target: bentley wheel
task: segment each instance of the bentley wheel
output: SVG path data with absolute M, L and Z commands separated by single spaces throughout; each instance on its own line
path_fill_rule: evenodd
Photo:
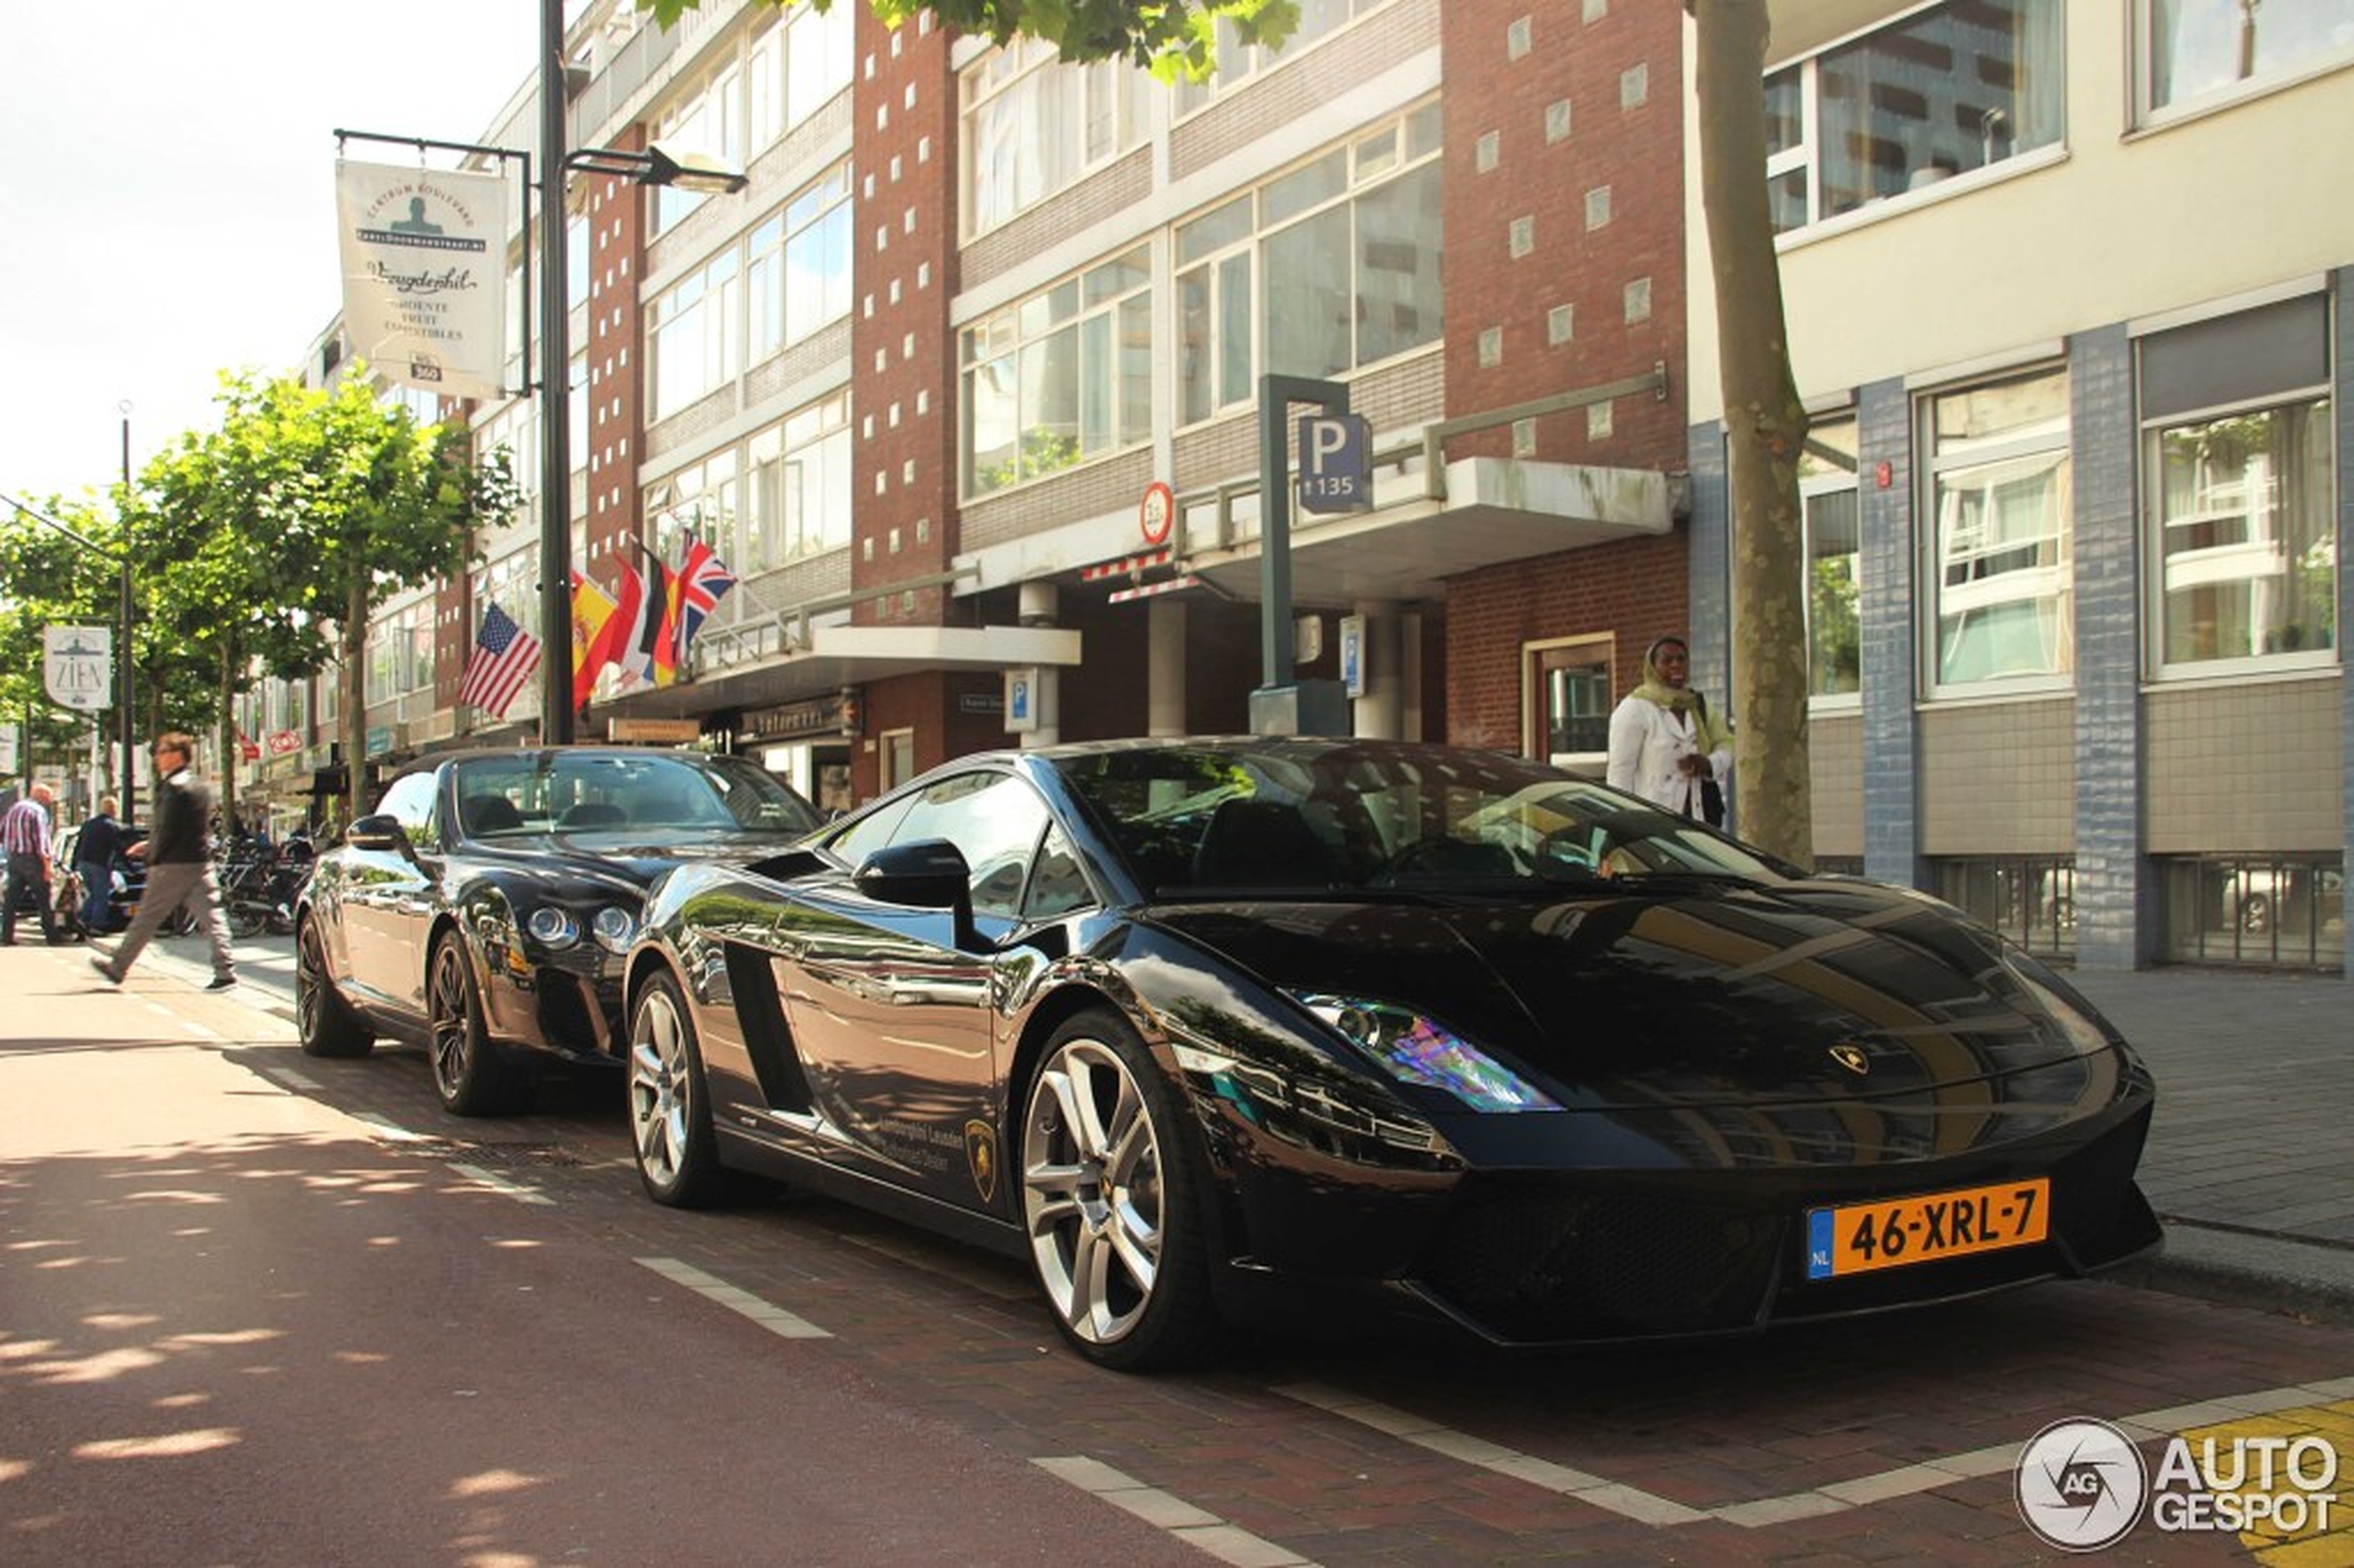
M 702 1208 L 732 1195 L 740 1186 L 719 1163 L 709 1097 L 692 1018 L 675 978 L 665 972 L 652 977 L 632 1013 L 627 1064 L 629 1114 L 637 1167 L 645 1192 L 657 1203 L 678 1208 Z
M 488 1037 L 475 978 L 460 938 L 448 934 L 435 946 L 427 974 L 428 1052 L 437 1093 L 444 1107 L 457 1116 L 503 1115 L 523 1108 L 533 1086 L 531 1074 Z
M 295 1006 L 302 1052 L 315 1057 L 348 1057 L 367 1055 L 374 1043 L 372 1033 L 336 991 L 327 966 L 324 939 L 315 918 L 304 920 L 297 933 L 295 980 Z
M 1136 1371 L 1185 1364 L 1206 1351 L 1216 1331 L 1197 1193 L 1175 1099 L 1141 1043 L 1117 1014 L 1093 1010 L 1071 1018 L 1051 1039 L 1029 1092 L 1021 1140 L 1023 1215 L 1035 1272 L 1066 1338 L 1087 1359 L 1108 1367 Z

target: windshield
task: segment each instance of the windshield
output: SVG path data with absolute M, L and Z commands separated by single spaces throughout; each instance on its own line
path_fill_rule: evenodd
M 782 838 L 797 837 L 818 826 L 815 810 L 766 771 L 742 759 L 677 752 L 613 753 L 549 752 L 473 759 L 458 764 L 453 779 L 464 835 L 479 839 L 550 832 L 619 832 L 677 843 L 750 831 Z
M 1058 761 L 1060 774 L 1097 816 L 1142 884 L 1162 892 L 1241 887 L 1475 889 L 1525 881 L 1626 878 L 1664 874 L 1779 880 L 1779 871 L 1731 840 L 1590 780 L 1515 758 L 1437 747 L 1348 742 L 1268 740 L 1081 753 Z

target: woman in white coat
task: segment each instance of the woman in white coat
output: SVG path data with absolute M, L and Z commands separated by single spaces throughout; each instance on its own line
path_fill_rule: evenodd
M 1645 652 L 1642 682 L 1615 708 L 1610 723 L 1607 780 L 1612 786 L 1636 793 L 1672 812 L 1722 826 L 1721 792 L 1728 782 L 1732 761 L 1730 731 L 1709 712 L 1703 695 L 1689 687 L 1689 650 L 1682 639 L 1670 636 L 1657 639 Z M 1704 808 L 1702 782 L 1717 782 L 1721 803 L 1715 817 Z

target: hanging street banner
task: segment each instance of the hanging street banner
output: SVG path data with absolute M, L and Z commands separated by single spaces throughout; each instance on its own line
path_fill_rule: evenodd
M 48 626 L 44 630 L 44 685 L 51 699 L 64 707 L 85 711 L 104 708 L 110 702 L 113 685 L 111 628 L 103 626 Z
M 383 375 L 418 388 L 456 397 L 491 397 L 500 393 L 506 342 L 503 323 L 506 180 L 496 172 L 437 171 L 338 160 L 336 177 L 345 326 L 351 349 Z

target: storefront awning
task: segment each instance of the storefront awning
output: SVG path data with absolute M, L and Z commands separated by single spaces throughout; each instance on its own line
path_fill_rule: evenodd
M 823 626 L 810 627 L 808 647 L 777 651 L 720 669 L 699 671 L 696 680 L 665 688 L 643 689 L 592 705 L 591 717 L 683 717 L 724 709 L 775 706 L 850 686 L 911 674 L 948 669 L 983 671 L 1034 665 L 1076 666 L 1081 663 L 1082 633 L 1072 628 L 1012 626 L 976 627 Z

